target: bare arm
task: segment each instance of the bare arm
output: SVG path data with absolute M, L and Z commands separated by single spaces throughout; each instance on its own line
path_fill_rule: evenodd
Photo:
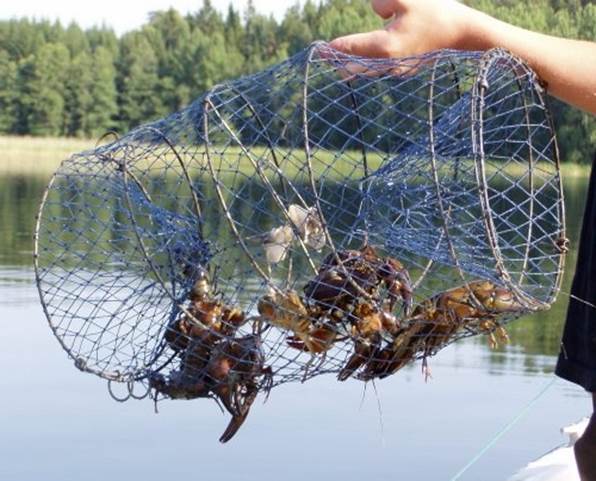
M 564 101 L 596 115 L 596 43 L 555 37 L 522 29 L 498 20 L 453 0 L 372 0 L 373 9 L 384 19 L 393 18 L 385 29 L 338 38 L 331 42 L 332 47 L 352 54 L 373 57 L 400 57 L 418 54 L 443 48 L 451 48 L 465 50 L 484 50 L 495 47 L 503 47 L 525 60 L 548 85 L 549 92 Z

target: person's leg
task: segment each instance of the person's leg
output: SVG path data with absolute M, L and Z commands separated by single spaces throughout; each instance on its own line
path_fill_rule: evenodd
M 596 393 L 592 393 L 593 405 L 593 413 L 584 435 L 575 443 L 574 450 L 579 472 L 581 481 L 596 481 Z

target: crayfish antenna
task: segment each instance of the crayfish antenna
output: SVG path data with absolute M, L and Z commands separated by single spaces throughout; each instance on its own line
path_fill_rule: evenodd
M 377 403 L 377 407 L 379 416 L 379 422 L 381 434 L 381 442 L 384 447 L 385 445 L 384 426 L 382 406 L 378 390 L 377 389 L 376 383 L 374 379 L 372 381 L 373 388 L 375 395 Z
M 367 384 L 369 383 L 365 382 L 364 381 L 363 386 L 362 395 L 359 406 L 359 410 L 361 411 L 363 407 L 366 398 Z

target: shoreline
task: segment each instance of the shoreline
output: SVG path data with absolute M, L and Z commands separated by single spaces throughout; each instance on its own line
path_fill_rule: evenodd
M 46 177 L 52 175 L 63 161 L 73 154 L 95 148 L 98 139 L 61 138 L 49 137 L 15 136 L 0 136 L 0 175 L 4 176 L 11 175 L 37 175 Z M 563 162 L 560 167 L 564 179 L 589 177 L 591 164 L 572 164 Z M 517 174 L 513 170 L 510 174 Z

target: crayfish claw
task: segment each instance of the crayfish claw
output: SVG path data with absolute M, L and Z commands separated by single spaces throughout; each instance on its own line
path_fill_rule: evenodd
M 238 431 L 246 419 L 248 412 L 248 408 L 243 414 L 239 415 L 234 415 L 230 421 L 226 429 L 219 439 L 220 443 L 227 443 Z
M 286 338 L 286 342 L 289 347 L 302 351 L 308 352 L 309 350 L 305 343 L 297 336 L 289 336 Z
M 370 343 L 357 342 L 355 348 L 355 352 L 351 355 L 346 364 L 341 370 L 338 375 L 338 381 L 344 381 L 351 377 L 357 369 L 370 360 L 374 349 Z

